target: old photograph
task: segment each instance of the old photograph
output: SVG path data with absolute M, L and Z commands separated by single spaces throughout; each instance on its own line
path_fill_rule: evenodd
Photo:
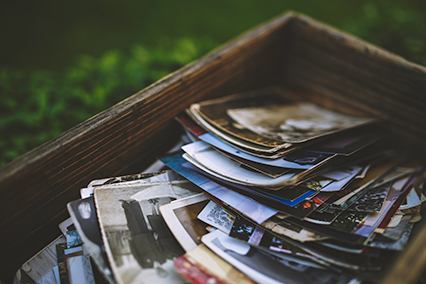
M 207 224 L 199 220 L 197 216 L 210 200 L 205 194 L 201 193 L 196 195 L 195 195 L 175 201 L 171 203 L 160 206 L 160 211 L 166 223 L 173 234 L 184 250 L 187 251 L 194 249 L 197 245 L 201 244 L 201 236 L 207 233 L 206 228 Z
M 248 276 L 259 283 L 338 283 L 348 283 L 352 277 L 346 274 L 346 275 L 323 269 L 316 268 L 295 262 L 282 259 L 250 246 L 242 242 L 226 236 L 223 232 L 216 231 L 202 237 L 203 243 L 224 259 L 240 270 L 244 271 Z
M 111 284 L 115 283 L 109 263 L 106 254 L 104 245 L 101 234 L 93 196 L 83 199 L 78 200 L 68 203 L 67 208 L 72 220 L 73 220 L 78 233 L 83 241 L 85 248 L 89 253 L 95 264 L 102 273 L 107 281 Z
M 187 181 L 172 181 L 152 184 L 136 184 L 132 186 L 102 186 L 95 189 L 95 200 L 101 231 L 109 261 L 117 282 L 121 284 L 140 283 L 186 283 L 173 269 L 173 260 L 184 253 L 184 251 L 171 233 L 163 219 L 159 209 L 161 205 L 167 204 L 174 200 L 190 196 L 200 192 L 199 188 Z

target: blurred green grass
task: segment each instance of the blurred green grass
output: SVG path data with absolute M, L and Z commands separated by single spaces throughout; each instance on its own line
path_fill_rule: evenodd
M 171 42 L 163 43 L 156 47 L 146 48 L 136 44 L 128 55 L 116 50 L 108 51 L 98 58 L 86 55 L 81 55 L 73 66 L 68 67 L 66 71 L 58 73 L 52 71 L 40 70 L 28 72 L 6 68 L 0 71 L 0 131 L 2 139 L 0 140 L 1 164 L 7 163 L 101 111 L 111 106 L 170 73 L 197 58 L 217 45 L 209 39 L 201 40 L 194 40 L 187 38 L 182 38 Z
M 0 92 L 0 166 L 5 164 L 152 83 L 171 72 L 200 57 L 218 45 L 244 31 L 289 9 L 293 9 L 330 24 L 420 64 L 426 65 L 426 40 L 425 3 L 418 1 L 303 1 L 220 1 L 214 4 L 200 1 L 134 1 L 118 2 L 114 1 L 70 2 L 55 2 L 44 0 L 36 3 L 27 2 L 25 9 L 31 12 L 25 21 L 14 22 L 12 12 L 21 2 L 11 1 L 1 4 L 0 25 L 5 44 L 1 45 Z M 14 29 L 8 28 L 12 24 L 16 24 Z

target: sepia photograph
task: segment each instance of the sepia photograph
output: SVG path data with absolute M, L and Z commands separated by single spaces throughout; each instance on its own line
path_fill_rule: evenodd
M 297 102 L 284 98 L 288 90 L 272 91 L 265 91 L 243 93 L 231 95 L 222 98 L 206 101 L 191 105 L 189 109 L 191 113 L 197 113 L 214 127 L 246 141 L 268 147 L 287 148 L 285 143 L 300 143 L 329 134 L 373 122 L 374 118 L 368 118 L 348 115 L 329 110 L 308 102 Z
M 187 251 L 194 249 L 197 245 L 201 244 L 201 236 L 207 233 L 206 227 L 208 225 L 201 220 L 197 216 L 209 202 L 210 199 L 203 193 L 202 193 L 188 197 L 180 199 L 160 207 L 160 211 L 164 220 L 175 237 L 184 250 Z
M 263 137 L 279 141 L 291 143 L 299 143 L 308 141 L 308 140 L 371 122 L 371 119 L 346 115 L 328 110 L 311 103 L 302 102 L 287 104 L 281 105 L 273 104 L 261 107 L 237 108 L 229 108 L 226 112 L 237 124 Z
M 283 145 L 282 141 L 272 138 L 266 137 L 254 132 L 243 125 L 237 123 L 227 112 L 228 109 L 232 109 L 240 107 L 255 107 L 267 105 L 279 105 L 291 102 L 282 95 L 286 91 L 273 89 L 256 92 L 257 91 L 229 95 L 224 97 L 197 103 L 190 106 L 189 111 L 194 114 L 201 116 L 204 121 L 213 127 L 227 133 L 227 134 L 252 143 L 262 146 L 275 149 L 286 148 L 291 145 Z
M 257 156 L 265 158 L 277 158 L 282 157 L 283 153 L 287 153 L 289 148 L 293 145 L 287 143 L 278 147 L 263 145 L 247 140 L 241 138 L 230 134 L 222 129 L 216 128 L 204 119 L 196 110 L 197 104 L 190 107 L 187 111 L 188 115 L 189 115 L 209 132 L 200 136 L 200 139 L 204 139 L 204 137 L 213 135 L 223 140 L 244 152 L 250 153 Z

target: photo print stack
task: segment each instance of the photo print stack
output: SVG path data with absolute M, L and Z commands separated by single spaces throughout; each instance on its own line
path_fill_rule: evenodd
M 386 118 L 366 116 L 300 100 L 290 91 L 277 88 L 259 90 L 226 96 L 193 104 L 176 118 L 184 132 L 179 146 L 159 157 L 157 162 L 140 174 L 94 180 L 80 191 L 81 199 L 68 203 L 68 209 L 73 225 L 83 244 L 83 255 L 90 255 L 94 270 L 100 275 L 77 282 L 71 277 L 48 278 L 54 283 L 177 283 L 372 283 L 379 281 L 390 264 L 406 246 L 421 216 L 421 208 L 424 201 L 425 168 L 414 159 L 409 159 L 392 142 L 392 135 L 386 126 Z M 24 265 L 34 265 L 34 258 Z M 45 271 L 55 276 L 51 267 Z M 42 283 L 33 277 L 33 283 Z

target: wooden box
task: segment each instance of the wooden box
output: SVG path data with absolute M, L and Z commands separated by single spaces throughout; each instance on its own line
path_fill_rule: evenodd
M 2 282 L 11 283 L 13 275 L 24 262 L 59 235 L 58 224 L 67 218 L 66 203 L 79 198 L 79 189 L 88 184 L 92 179 L 139 172 L 178 140 L 182 129 L 172 118 L 192 103 L 208 98 L 275 85 L 281 85 L 292 90 L 321 105 L 331 108 L 387 116 L 397 139 L 401 140 L 401 146 L 415 151 L 418 157 L 425 160 L 426 138 L 426 68 L 409 62 L 404 59 L 302 15 L 287 13 L 242 35 L 200 59 L 173 73 L 125 100 L 84 122 L 2 168 L 0 172 L 1 215 L 0 224 L 0 273 Z M 383 279 L 384 283 L 414 283 L 426 266 L 426 224 L 422 223 L 406 250 L 396 260 Z

